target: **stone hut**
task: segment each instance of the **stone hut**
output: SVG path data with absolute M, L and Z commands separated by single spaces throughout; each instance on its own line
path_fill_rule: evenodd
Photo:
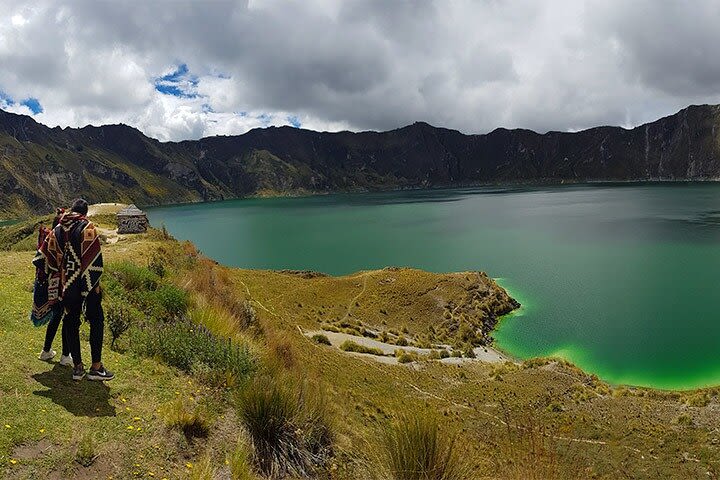
M 146 214 L 133 204 L 129 205 L 129 206 L 117 213 L 117 221 L 118 225 L 117 234 L 142 233 L 146 232 L 149 223 Z

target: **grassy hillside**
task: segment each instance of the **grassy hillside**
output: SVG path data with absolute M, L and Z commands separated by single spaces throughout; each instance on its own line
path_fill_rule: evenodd
M 436 478 L 716 478 L 720 467 L 717 391 L 667 392 L 610 386 L 562 362 L 542 359 L 521 363 L 483 362 L 466 355 L 439 360 L 425 355 L 413 356 L 407 363 L 389 362 L 390 357 L 348 352 L 305 334 L 311 331 L 339 332 L 360 342 L 371 337 L 400 349 L 417 348 L 459 350 L 490 348 L 485 331 L 503 311 L 514 308 L 509 296 L 489 279 L 478 273 L 434 274 L 406 269 L 384 269 L 335 278 L 310 272 L 281 272 L 228 269 L 198 255 L 194 248 L 154 232 L 128 236 L 105 248 L 108 267 L 105 278 L 107 324 L 104 361 L 118 376 L 107 384 L 71 381 L 69 369 L 36 360 L 45 329 L 33 329 L 28 319 L 32 274 L 29 251 L 0 252 L 0 354 L 5 361 L 0 373 L 0 478 L 265 478 L 269 472 L 269 453 L 288 456 L 288 444 L 305 453 L 279 465 L 312 477 L 332 479 L 421 478 L 394 474 L 388 452 L 416 453 L 433 438 L 447 448 L 454 438 L 452 457 L 463 475 Z M 128 327 L 111 348 L 110 324 L 119 325 L 124 319 Z M 440 435 L 407 435 L 415 421 Z M 269 418 L 289 419 L 287 423 L 267 422 Z M 274 437 L 266 425 L 278 426 Z

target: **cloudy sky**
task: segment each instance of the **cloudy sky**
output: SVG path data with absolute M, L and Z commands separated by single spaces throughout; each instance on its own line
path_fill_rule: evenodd
M 34 1 L 0 0 L 0 108 L 30 115 L 46 125 L 75 126 L 125 122 L 160 140 L 194 139 L 216 134 L 239 134 L 257 126 L 290 125 L 319 130 L 389 130 L 420 120 L 470 133 L 485 133 L 499 126 L 530 128 L 539 131 L 580 129 L 603 124 L 633 126 L 667 115 L 693 103 L 720 103 L 720 62 L 716 59 L 720 41 L 720 1 L 611 0 L 525 1 L 485 0 L 273 0 L 188 2 L 184 1 Z

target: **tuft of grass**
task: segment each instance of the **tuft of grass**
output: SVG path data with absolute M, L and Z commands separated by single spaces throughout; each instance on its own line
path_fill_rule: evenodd
M 248 433 L 253 450 L 252 462 L 264 476 L 272 478 L 283 478 L 287 476 L 304 477 L 313 476 L 315 472 L 324 467 L 332 455 L 332 443 L 333 437 L 323 397 L 319 391 L 308 388 L 307 384 L 300 384 L 277 377 L 259 376 L 241 392 L 238 401 L 238 412 L 242 423 Z
M 192 408 L 180 399 L 172 402 L 165 407 L 164 411 L 166 423 L 168 427 L 182 431 L 188 441 L 194 438 L 205 438 L 209 435 L 210 429 L 210 422 L 206 413 L 203 409 L 198 406 Z
M 212 465 L 211 459 L 209 454 L 207 454 L 202 457 L 202 459 L 194 465 L 191 471 L 190 476 L 190 480 L 213 480 L 216 475 L 216 469 Z
M 75 461 L 79 464 L 85 467 L 91 466 L 97 458 L 97 454 L 95 452 L 95 443 L 94 439 L 90 433 L 85 433 L 81 438 L 80 442 L 78 445 L 75 456 Z
M 203 326 L 219 337 L 231 339 L 236 337 L 241 327 L 236 317 L 216 302 L 209 301 L 205 295 L 197 294 L 192 297 L 193 308 L 190 309 L 189 314 L 193 323 Z
M 357 343 L 350 340 L 346 340 L 341 344 L 339 348 L 344 351 L 376 355 L 379 356 L 384 356 L 383 351 L 377 348 L 369 347 L 357 344 Z
M 253 473 L 251 463 L 251 455 L 250 448 L 246 440 L 241 436 L 238 440 L 236 447 L 233 451 L 228 454 L 227 460 L 230 470 L 232 480 L 257 480 L 257 476 Z
M 316 334 L 312 336 L 312 339 L 315 343 L 320 344 L 327 345 L 331 345 L 331 343 L 327 336 L 323 334 Z
M 382 435 L 382 441 L 384 468 L 393 480 L 462 480 L 466 478 L 467 470 L 462 463 L 455 448 L 455 438 L 440 431 L 438 420 L 432 415 L 425 413 L 418 413 L 413 415 L 402 416 L 385 428 Z
M 410 363 L 418 360 L 418 355 L 413 352 L 409 352 L 403 349 L 395 349 L 395 355 L 399 363 Z

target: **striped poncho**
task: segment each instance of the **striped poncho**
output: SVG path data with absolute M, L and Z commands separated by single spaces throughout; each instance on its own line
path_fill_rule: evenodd
M 65 301 L 79 301 L 88 295 L 91 290 L 97 286 L 103 271 L 103 261 L 99 237 L 95 227 L 85 216 L 71 212 L 64 215 L 57 226 L 49 234 L 38 250 L 32 263 L 50 277 L 54 273 L 59 274 L 59 283 L 58 287 L 59 299 Z

